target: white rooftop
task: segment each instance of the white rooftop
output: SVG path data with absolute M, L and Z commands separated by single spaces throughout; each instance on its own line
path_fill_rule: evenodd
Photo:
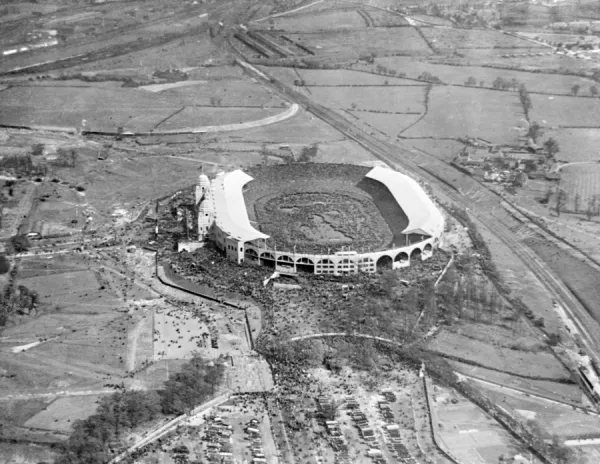
M 265 239 L 270 237 L 257 230 L 250 224 L 242 191 L 244 185 L 254 179 L 239 169 L 225 174 L 220 172 L 213 182 L 213 192 L 216 215 L 215 219 L 219 228 L 237 240 L 245 242 L 255 240 L 261 238 Z
M 444 228 L 444 219 L 440 211 L 418 183 L 410 177 L 393 170 L 381 167 L 375 167 L 365 176 L 385 185 L 393 196 L 396 201 L 408 217 L 409 223 L 402 233 L 408 234 L 412 233 L 421 234 L 432 236 L 440 236 Z

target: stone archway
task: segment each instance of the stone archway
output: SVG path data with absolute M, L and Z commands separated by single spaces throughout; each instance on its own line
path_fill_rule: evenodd
M 376 266 L 377 270 L 392 269 L 393 267 L 393 261 L 391 257 L 387 255 L 382 255 L 377 261 Z

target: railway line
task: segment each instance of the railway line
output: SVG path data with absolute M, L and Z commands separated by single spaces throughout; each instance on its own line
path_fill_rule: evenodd
M 265 83 L 289 99 L 301 105 L 307 110 L 365 148 L 380 160 L 397 169 L 416 175 L 431 184 L 453 202 L 466 208 L 476 220 L 516 253 L 527 267 L 540 281 L 552 296 L 566 311 L 581 334 L 581 342 L 589 355 L 598 362 L 600 361 L 600 332 L 598 324 L 583 305 L 534 251 L 525 244 L 519 241 L 514 232 L 499 220 L 504 219 L 497 216 L 493 212 L 502 210 L 501 203 L 503 198 L 477 184 L 479 188 L 477 197 L 462 193 L 458 189 L 431 174 L 430 170 L 412 161 L 413 153 L 400 147 L 375 138 L 333 111 L 313 102 L 309 98 L 270 76 L 262 70 L 270 79 Z M 457 177 L 464 180 L 465 186 L 471 186 L 474 181 L 461 173 L 456 173 Z M 431 164 L 441 161 L 431 159 Z

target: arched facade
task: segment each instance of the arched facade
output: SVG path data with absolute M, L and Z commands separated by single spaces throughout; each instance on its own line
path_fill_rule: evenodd
M 273 250 L 257 242 L 245 242 L 244 247 L 244 254 L 251 263 L 258 260 L 261 265 L 272 267 L 276 265 L 290 267 L 297 271 L 319 274 L 334 274 L 338 275 L 351 273 L 364 272 L 371 273 L 386 269 L 397 269 L 410 266 L 412 262 L 426 260 L 432 256 L 433 250 L 438 243 L 438 239 L 431 237 L 421 242 L 398 248 L 369 253 L 343 252 L 327 255 L 314 255 L 302 253 L 293 253 Z

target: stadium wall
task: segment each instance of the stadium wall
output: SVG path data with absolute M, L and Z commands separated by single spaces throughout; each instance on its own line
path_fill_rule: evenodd
M 249 242 L 243 244 L 244 256 L 243 262 L 276 268 L 291 268 L 295 271 L 302 271 L 317 274 L 333 274 L 337 275 L 361 272 L 373 273 L 383 269 L 397 269 L 410 266 L 412 260 L 426 260 L 432 256 L 434 247 L 438 245 L 439 239 L 432 237 L 420 242 L 403 247 L 374 252 L 362 253 L 351 251 L 346 251 L 325 255 L 319 255 L 281 251 L 274 250 L 261 245 Z

